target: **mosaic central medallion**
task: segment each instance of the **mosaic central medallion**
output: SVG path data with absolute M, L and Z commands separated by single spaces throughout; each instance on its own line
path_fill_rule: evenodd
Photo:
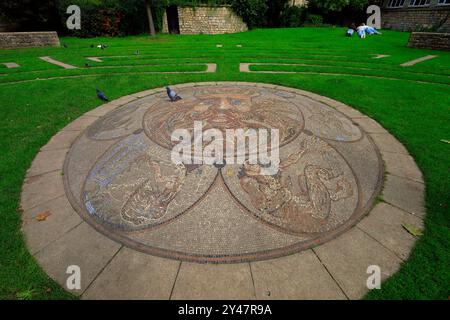
M 294 253 L 329 240 L 353 226 L 369 209 L 380 188 L 383 170 L 378 151 L 368 136 L 348 118 L 326 104 L 286 89 L 261 86 L 224 84 L 187 87 L 176 91 L 183 99 L 172 103 L 164 92 L 142 98 L 120 107 L 102 117 L 81 134 L 66 157 L 64 176 L 66 192 L 72 205 L 83 218 L 98 230 L 111 238 L 137 250 L 164 257 L 200 262 L 228 263 L 267 259 Z M 177 129 L 194 130 L 194 122 L 201 122 L 204 130 L 215 129 L 224 132 L 228 129 L 279 129 L 280 160 L 278 173 L 271 175 L 262 175 L 259 164 L 242 164 L 226 163 L 222 165 L 192 164 L 175 164 L 171 159 L 171 151 L 174 146 L 170 135 Z

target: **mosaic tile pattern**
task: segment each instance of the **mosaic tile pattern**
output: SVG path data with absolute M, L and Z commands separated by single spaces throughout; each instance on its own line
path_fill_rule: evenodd
M 383 172 L 383 165 L 376 146 L 363 130 L 344 115 L 324 103 L 280 87 L 226 84 L 220 86 L 206 85 L 178 89 L 182 100 L 172 103 L 163 92 L 136 100 L 111 111 L 88 127 L 72 146 L 65 163 L 64 174 L 66 194 L 75 210 L 90 224 L 109 237 L 137 250 L 160 256 L 197 262 L 228 263 L 268 259 L 297 252 L 332 239 L 356 224 L 369 209 L 380 190 Z M 274 176 L 263 176 L 259 165 L 175 165 L 171 160 L 171 133 L 176 129 L 183 128 L 193 132 L 193 121 L 202 121 L 204 129 L 280 129 L 280 171 Z

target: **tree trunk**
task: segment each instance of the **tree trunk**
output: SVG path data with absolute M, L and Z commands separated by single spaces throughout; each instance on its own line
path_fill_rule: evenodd
M 147 13 L 149 26 L 151 36 L 155 36 L 156 32 L 155 33 L 155 28 L 152 14 L 151 5 L 151 0 L 145 0 Z

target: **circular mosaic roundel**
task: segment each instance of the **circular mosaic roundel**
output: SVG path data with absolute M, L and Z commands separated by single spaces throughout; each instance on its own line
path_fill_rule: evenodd
M 82 217 L 102 233 L 128 246 L 148 253 L 171 258 L 202 262 L 227 263 L 266 259 L 293 253 L 329 240 L 351 227 L 364 215 L 379 191 L 382 178 L 382 165 L 377 149 L 368 136 L 347 117 L 321 102 L 291 91 L 262 86 L 229 85 L 187 87 L 178 90 L 182 100 L 170 102 L 165 93 L 154 94 L 119 107 L 98 120 L 85 131 L 73 145 L 66 159 L 64 176 L 66 192 L 73 206 Z M 260 165 L 226 163 L 222 165 L 192 164 L 174 164 L 171 159 L 172 142 L 171 135 L 174 130 L 183 128 L 193 133 L 195 121 L 203 123 L 203 130 L 217 129 L 225 134 L 226 129 L 279 129 L 280 159 L 278 174 L 262 175 Z

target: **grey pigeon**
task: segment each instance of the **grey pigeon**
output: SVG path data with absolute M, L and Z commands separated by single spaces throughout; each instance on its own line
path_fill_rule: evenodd
M 167 94 L 170 99 L 172 102 L 177 101 L 182 99 L 181 97 L 177 95 L 175 91 L 174 91 L 169 87 L 167 86 L 166 88 Z
M 109 101 L 107 97 L 106 97 L 104 93 L 97 88 L 96 90 L 97 96 L 100 99 L 104 101 Z

